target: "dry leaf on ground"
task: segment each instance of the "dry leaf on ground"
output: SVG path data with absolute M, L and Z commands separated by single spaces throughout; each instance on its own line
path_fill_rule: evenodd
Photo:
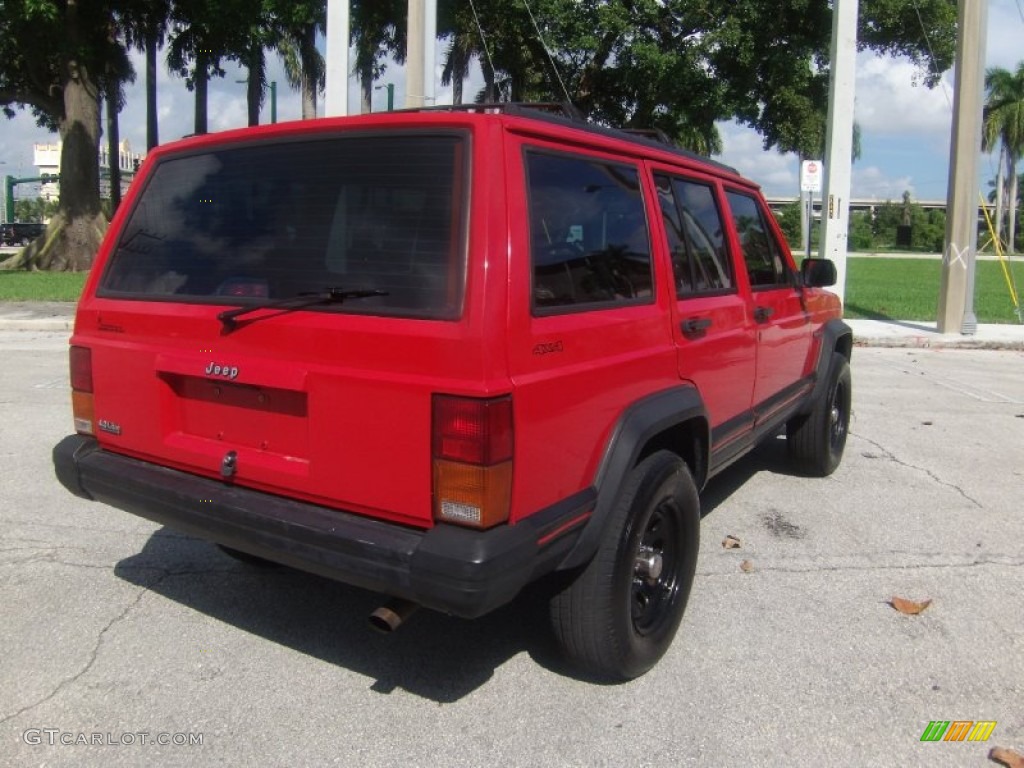
M 1024 756 L 1013 750 L 1000 747 L 992 749 L 988 756 L 991 761 L 1000 763 L 1008 768 L 1024 768 Z
M 901 613 L 907 615 L 916 615 L 922 613 L 932 602 L 931 598 L 918 602 L 894 596 L 889 602 L 892 607 Z
M 736 537 L 728 534 L 722 542 L 723 548 L 727 549 L 731 549 L 740 548 L 741 544 L 740 540 Z
M 748 573 L 754 570 L 754 564 L 749 560 L 744 560 L 740 565 L 740 569 L 745 572 Z

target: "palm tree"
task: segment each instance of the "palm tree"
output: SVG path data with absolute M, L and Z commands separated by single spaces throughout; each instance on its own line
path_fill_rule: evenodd
M 1001 233 L 1003 201 L 1007 201 L 1009 212 L 1007 224 L 1007 251 L 1013 254 L 1016 229 L 1018 186 L 1017 165 L 1024 152 L 1024 62 L 1020 62 L 1014 72 L 1001 68 L 988 69 L 985 76 L 986 98 L 983 121 L 983 148 L 989 152 L 998 144 L 1000 148 L 1000 158 L 997 183 L 997 233 Z
M 170 0 L 151 0 L 135 14 L 119 18 L 118 21 L 128 45 L 145 53 L 146 69 L 147 141 L 147 151 L 151 150 L 159 144 L 157 101 L 157 52 L 164 45 L 170 12 Z

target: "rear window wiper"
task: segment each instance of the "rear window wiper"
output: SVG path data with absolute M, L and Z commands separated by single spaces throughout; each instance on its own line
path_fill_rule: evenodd
M 312 294 L 301 294 L 289 298 L 261 303 L 224 311 L 216 315 L 223 325 L 223 333 L 229 333 L 238 327 L 237 318 L 246 314 L 264 309 L 280 309 L 286 311 L 292 311 L 320 304 L 341 303 L 349 299 L 357 299 L 389 295 L 387 291 L 375 289 L 352 289 L 331 288 L 324 292 Z

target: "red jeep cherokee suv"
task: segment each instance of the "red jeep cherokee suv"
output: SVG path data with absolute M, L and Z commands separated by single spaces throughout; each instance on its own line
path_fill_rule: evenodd
M 510 601 L 529 582 L 548 579 L 553 629 L 568 657 L 591 674 L 623 680 L 646 672 L 668 648 L 681 619 L 695 571 L 700 523 L 698 492 L 711 476 L 781 429 L 802 472 L 826 476 L 840 463 L 849 421 L 851 336 L 836 296 L 820 289 L 836 279 L 831 262 L 808 259 L 799 272 L 757 187 L 728 168 L 655 141 L 520 105 L 393 113 L 275 125 L 186 139 L 151 152 L 109 230 L 79 303 L 70 353 L 75 431 L 53 449 L 56 474 L 68 490 L 217 543 L 237 557 L 276 561 L 404 600 L 378 617 L 396 624 L 413 603 L 472 618 Z

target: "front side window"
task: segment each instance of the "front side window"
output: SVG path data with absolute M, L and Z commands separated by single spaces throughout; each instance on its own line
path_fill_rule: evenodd
M 335 138 L 223 148 L 163 159 L 152 174 L 122 231 L 102 281 L 100 295 L 202 302 L 243 304 L 255 300 L 279 299 L 336 289 L 373 291 L 381 294 L 328 307 L 335 311 L 448 318 L 460 315 L 465 268 L 464 245 L 465 139 L 457 135 L 406 135 Z
M 595 309 L 627 303 L 646 303 L 654 300 L 650 240 L 638 172 L 635 167 L 591 158 L 530 151 L 526 153 L 534 310 L 543 314 L 547 308 L 556 311 L 561 308 Z
M 657 174 L 655 180 L 675 276 L 677 298 L 690 296 L 728 292 L 734 288 L 732 265 L 725 243 L 722 223 L 712 187 L 707 184 Z
M 786 266 L 779 245 L 775 240 L 761 209 L 754 198 L 745 194 L 729 191 L 727 197 L 750 283 L 753 288 L 786 285 L 790 283 Z

